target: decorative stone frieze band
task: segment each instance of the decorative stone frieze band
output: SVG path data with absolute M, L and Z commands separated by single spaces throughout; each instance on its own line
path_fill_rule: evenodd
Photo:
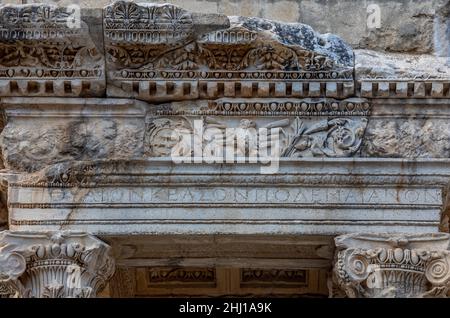
M 114 273 L 114 263 L 109 246 L 91 235 L 80 233 L 68 233 L 62 232 L 42 233 L 18 232 L 2 231 L 0 235 L 0 296 L 7 297 L 60 298 L 87 298 L 94 297 L 104 288 L 106 283 Z
M 108 86 L 108 95 L 113 96 L 131 96 L 150 101 L 159 101 L 203 98 L 208 99 L 224 97 L 346 97 L 354 94 L 353 77 L 353 54 L 351 48 L 337 37 L 316 34 L 309 26 L 299 24 L 295 26 L 257 18 L 227 17 L 219 15 L 205 17 L 199 22 L 195 14 L 169 4 L 160 5 L 119 1 L 106 7 L 104 11 L 104 37 L 106 50 L 108 71 L 108 80 L 112 85 Z M 209 31 L 203 28 L 207 21 L 211 25 Z
M 0 5 L 0 96 L 35 96 L 90 97 L 94 96 L 129 97 L 154 102 L 180 100 L 228 98 L 311 98 L 324 97 L 341 99 L 354 96 L 366 98 L 450 98 L 450 70 L 444 58 L 427 55 L 416 57 L 393 53 L 388 54 L 366 50 L 354 50 L 337 36 L 317 33 L 309 26 L 302 24 L 288 24 L 259 18 L 229 17 L 219 14 L 203 14 L 189 11 L 171 4 L 138 3 L 120 0 L 106 6 L 97 17 L 86 16 L 72 7 L 61 7 L 48 4 Z
M 446 297 L 450 284 L 450 237 L 447 233 L 406 235 L 374 234 L 364 234 L 355 233 L 337 237 L 335 241 L 337 249 L 333 275 L 338 286 L 351 298 L 361 297 Z
M 59 7 L 48 4 L 31 4 L 29 5 L 6 5 L 0 6 L 0 96 L 65 96 L 69 97 L 78 96 L 101 96 L 105 90 L 104 59 L 99 47 L 94 44 L 89 33 L 89 27 L 81 18 L 74 16 L 73 8 Z

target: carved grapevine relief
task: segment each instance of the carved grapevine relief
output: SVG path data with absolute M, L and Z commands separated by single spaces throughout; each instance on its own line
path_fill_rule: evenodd
M 348 157 L 352 156 L 359 150 L 367 123 L 367 119 L 363 118 L 359 120 L 355 120 L 346 118 L 339 118 L 327 119 L 307 127 L 298 116 L 292 123 L 293 133 L 288 136 L 288 145 L 283 151 L 282 155 L 287 157 L 304 156 L 309 153 L 313 156 L 342 157 Z

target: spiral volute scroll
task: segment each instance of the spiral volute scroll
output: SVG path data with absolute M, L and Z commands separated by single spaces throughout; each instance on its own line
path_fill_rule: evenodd
M 426 267 L 425 271 L 425 275 L 428 281 L 434 286 L 444 286 L 448 287 L 450 284 L 450 254 L 446 253 L 438 258 L 430 261 Z
M 0 255 L 0 282 L 4 281 L 8 281 L 17 279 L 25 272 L 26 268 L 26 260 L 23 256 L 18 253 L 7 253 L 4 255 Z

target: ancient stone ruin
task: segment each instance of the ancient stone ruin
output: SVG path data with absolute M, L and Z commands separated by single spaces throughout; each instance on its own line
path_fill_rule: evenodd
M 2 113 L 0 143 L 2 159 L 0 182 L 0 297 L 115 297 L 260 295 L 335 297 L 446 297 L 450 286 L 450 245 L 447 190 L 450 180 L 450 65 L 447 58 L 429 54 L 415 55 L 353 48 L 337 35 L 319 33 L 306 24 L 272 21 L 267 19 L 192 12 L 175 5 L 117 1 L 103 7 L 100 15 L 83 15 L 75 25 L 67 8 L 50 4 L 0 5 L 0 102 Z

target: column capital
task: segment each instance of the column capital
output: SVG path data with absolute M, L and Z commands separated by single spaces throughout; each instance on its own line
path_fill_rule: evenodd
M 97 292 L 101 291 L 114 272 L 114 261 L 111 255 L 111 248 L 105 243 L 93 236 L 85 233 L 56 232 L 42 233 L 16 232 L 4 231 L 0 233 L 0 294 L 9 297 L 65 298 L 66 297 L 95 297 Z
M 348 297 L 446 297 L 450 284 L 450 235 L 445 233 L 421 234 L 388 234 L 355 233 L 335 237 L 336 248 L 335 263 L 333 273 L 333 280 Z

